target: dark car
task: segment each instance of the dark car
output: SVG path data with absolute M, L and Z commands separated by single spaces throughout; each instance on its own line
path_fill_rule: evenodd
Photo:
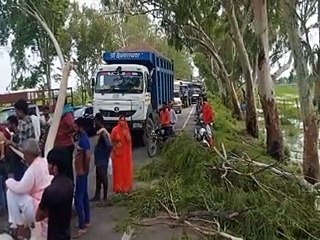
M 94 118 L 93 113 L 93 107 L 91 106 L 82 106 L 84 107 L 76 108 L 78 109 L 74 111 L 74 118 L 76 119 L 82 117 L 85 119 L 85 130 L 89 136 L 94 136 L 95 134 L 94 124 L 93 119 Z

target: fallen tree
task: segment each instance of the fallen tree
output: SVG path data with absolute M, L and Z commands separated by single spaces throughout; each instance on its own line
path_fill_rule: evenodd
M 135 220 L 135 224 L 141 226 L 149 226 L 155 224 L 166 224 L 172 227 L 178 226 L 192 229 L 202 235 L 202 239 L 257 239 L 261 240 L 280 239 L 319 239 L 320 233 L 320 216 L 315 208 L 317 193 L 299 174 L 299 165 L 294 165 L 295 171 L 291 165 L 285 165 L 280 161 L 275 161 L 263 153 L 263 147 L 250 138 L 244 140 L 243 133 L 238 132 L 241 128 L 228 116 L 219 110 L 219 105 L 215 104 L 217 115 L 216 137 L 220 147 L 214 150 L 207 150 L 201 147 L 185 135 L 178 138 L 165 147 L 162 159 L 145 166 L 139 173 L 138 178 L 143 181 L 158 179 L 157 183 L 130 196 L 130 203 L 131 213 Z

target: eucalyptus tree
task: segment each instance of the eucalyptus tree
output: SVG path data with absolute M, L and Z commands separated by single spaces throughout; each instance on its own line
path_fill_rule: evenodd
M 222 57 L 219 53 L 219 49 L 213 36 L 214 31 L 220 30 L 224 28 L 224 21 L 219 17 L 219 12 L 221 4 L 216 1 L 203 1 L 199 2 L 195 1 L 175 1 L 167 0 L 165 1 L 151 0 L 146 2 L 140 3 L 140 7 L 143 8 L 147 4 L 152 6 L 154 17 L 161 19 L 161 25 L 165 30 L 169 39 L 169 43 L 173 45 L 178 49 L 183 49 L 184 47 L 192 51 L 201 49 L 202 53 L 208 53 L 211 55 L 213 63 L 215 67 L 215 71 L 220 78 L 224 86 L 227 98 L 227 103 L 233 110 L 235 115 L 240 117 L 241 114 L 238 97 L 234 83 L 230 77 L 231 73 L 224 61 Z M 220 22 L 215 27 L 212 23 L 214 21 Z M 145 11 L 149 11 L 147 8 Z
M 270 68 L 270 59 L 269 54 L 270 50 L 269 39 L 268 13 L 267 8 L 267 1 L 263 0 L 252 0 L 251 2 L 254 14 L 254 20 L 255 30 L 257 35 L 259 52 L 258 59 L 258 67 L 257 71 L 258 81 L 259 82 L 258 86 L 261 105 L 262 105 L 267 133 L 267 152 L 273 156 L 278 159 L 284 159 L 284 154 L 283 139 L 280 122 L 279 114 L 275 97 L 275 93 Z
M 44 76 L 46 88 L 51 88 L 51 72 L 52 62 L 56 55 L 53 44 L 43 28 L 38 24 L 35 18 L 21 11 L 18 7 L 19 5 L 24 4 L 30 6 L 43 16 L 43 18 L 49 27 L 58 39 L 63 28 L 66 18 L 69 1 L 67 0 L 50 0 L 46 1 L 36 0 L 25 0 L 21 1 L 15 0 L 2 0 L 0 6 L 0 43 L 5 44 L 10 44 L 9 37 L 12 38 L 10 55 L 13 60 L 13 78 L 18 79 L 17 84 L 23 87 L 24 83 L 24 74 L 27 71 L 31 72 L 31 77 L 25 79 L 28 80 L 27 85 L 33 85 L 39 83 L 40 76 Z M 27 50 L 40 57 L 40 61 L 35 66 L 28 61 Z
M 61 45 L 64 51 L 64 53 L 74 58 L 74 70 L 79 78 L 83 90 L 86 90 L 89 95 L 91 94 L 90 87 L 91 87 L 90 80 L 96 68 L 102 61 L 101 56 L 104 51 L 111 51 L 115 50 L 117 46 L 114 42 L 114 38 L 112 24 L 109 19 L 104 13 L 103 11 L 90 8 L 84 6 L 80 7 L 77 3 L 73 3 L 70 7 L 68 21 L 66 28 L 66 33 L 65 38 Z
M 175 77 L 183 79 L 189 79 L 192 74 L 190 63 L 191 58 L 184 49 L 178 50 L 168 44 L 166 35 L 161 28 L 159 30 L 158 24 L 151 21 L 150 17 L 146 13 L 150 11 L 144 11 L 142 15 L 140 12 L 134 12 L 135 8 L 135 1 L 107 0 L 109 1 L 102 1 L 104 8 L 104 12 L 113 24 L 113 29 L 114 43 L 117 47 L 119 49 L 133 45 L 143 43 L 156 49 L 174 61 L 175 65 Z
M 316 48 L 312 47 L 310 39 L 310 30 L 315 26 L 308 26 L 307 23 L 316 13 L 318 10 L 318 22 L 316 26 L 320 36 L 319 22 L 320 18 L 320 5 L 319 1 L 313 0 L 303 2 L 299 2 L 296 0 L 281 0 L 282 6 L 282 12 L 287 24 L 287 32 L 291 48 L 293 52 L 296 73 L 298 80 L 300 103 L 300 109 L 303 126 L 304 135 L 303 160 L 303 170 L 305 178 L 311 183 L 319 182 L 320 178 L 320 171 L 318 150 L 319 134 L 319 113 L 320 103 L 319 99 L 320 89 L 319 75 L 320 71 L 320 53 L 319 48 L 320 44 L 319 41 Z
M 254 89 L 253 72 L 250 60 L 249 59 L 249 55 L 246 49 L 243 38 L 243 32 L 246 27 L 247 22 L 245 20 L 242 26 L 239 26 L 238 20 L 236 14 L 234 2 L 231 0 L 222 0 L 223 5 L 226 11 L 230 25 L 233 38 L 240 60 L 240 64 L 242 69 L 243 75 L 246 85 L 246 101 L 247 105 L 246 124 L 246 129 L 249 134 L 257 138 L 259 137 L 259 132 L 256 107 Z M 247 13 L 247 17 L 251 15 Z

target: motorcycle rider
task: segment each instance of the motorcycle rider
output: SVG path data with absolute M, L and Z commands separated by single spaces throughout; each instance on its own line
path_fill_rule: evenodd
M 169 136 L 171 127 L 170 120 L 170 113 L 168 107 L 169 106 L 165 103 L 163 103 L 162 109 L 160 111 L 160 121 L 161 127 L 164 131 L 164 136 L 167 137 Z
M 206 125 L 206 129 L 208 133 L 209 138 L 208 140 L 211 147 L 213 144 L 213 137 L 211 127 L 214 123 L 214 119 L 215 115 L 214 111 L 212 107 L 208 102 L 207 98 L 203 98 L 202 115 L 202 119 L 205 125 Z

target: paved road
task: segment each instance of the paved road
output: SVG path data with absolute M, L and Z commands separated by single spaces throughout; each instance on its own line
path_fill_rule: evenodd
M 98 208 L 93 204 L 91 208 L 91 221 L 92 225 L 87 234 L 80 239 L 87 240 L 99 239 L 118 240 L 129 240 L 130 238 L 134 239 L 137 237 L 137 233 L 132 236 L 116 231 L 115 228 L 118 223 L 128 215 L 127 210 L 124 208 L 116 206 L 105 208 Z M 193 125 L 193 120 L 192 115 L 194 111 L 194 107 L 188 107 L 190 108 L 183 109 L 182 113 L 178 115 L 178 122 L 176 128 L 178 130 L 185 129 L 190 131 Z M 146 149 L 143 147 L 136 147 L 133 152 L 134 164 L 134 168 L 137 169 L 151 160 L 147 155 Z M 89 188 L 90 196 L 93 196 L 95 188 L 95 177 L 94 168 L 92 165 L 89 177 Z M 4 235 L 0 235 L 0 240 L 8 240 L 12 238 Z M 6 222 L 6 218 L 0 217 L 0 227 Z M 145 233 L 150 237 L 143 237 L 140 239 L 151 239 L 153 232 L 149 233 Z M 76 217 L 73 221 L 73 227 L 76 223 Z M 172 239 L 171 238 L 158 238 L 163 240 Z M 92 139 L 92 143 L 94 143 L 94 139 Z M 110 195 L 112 194 L 110 191 Z

